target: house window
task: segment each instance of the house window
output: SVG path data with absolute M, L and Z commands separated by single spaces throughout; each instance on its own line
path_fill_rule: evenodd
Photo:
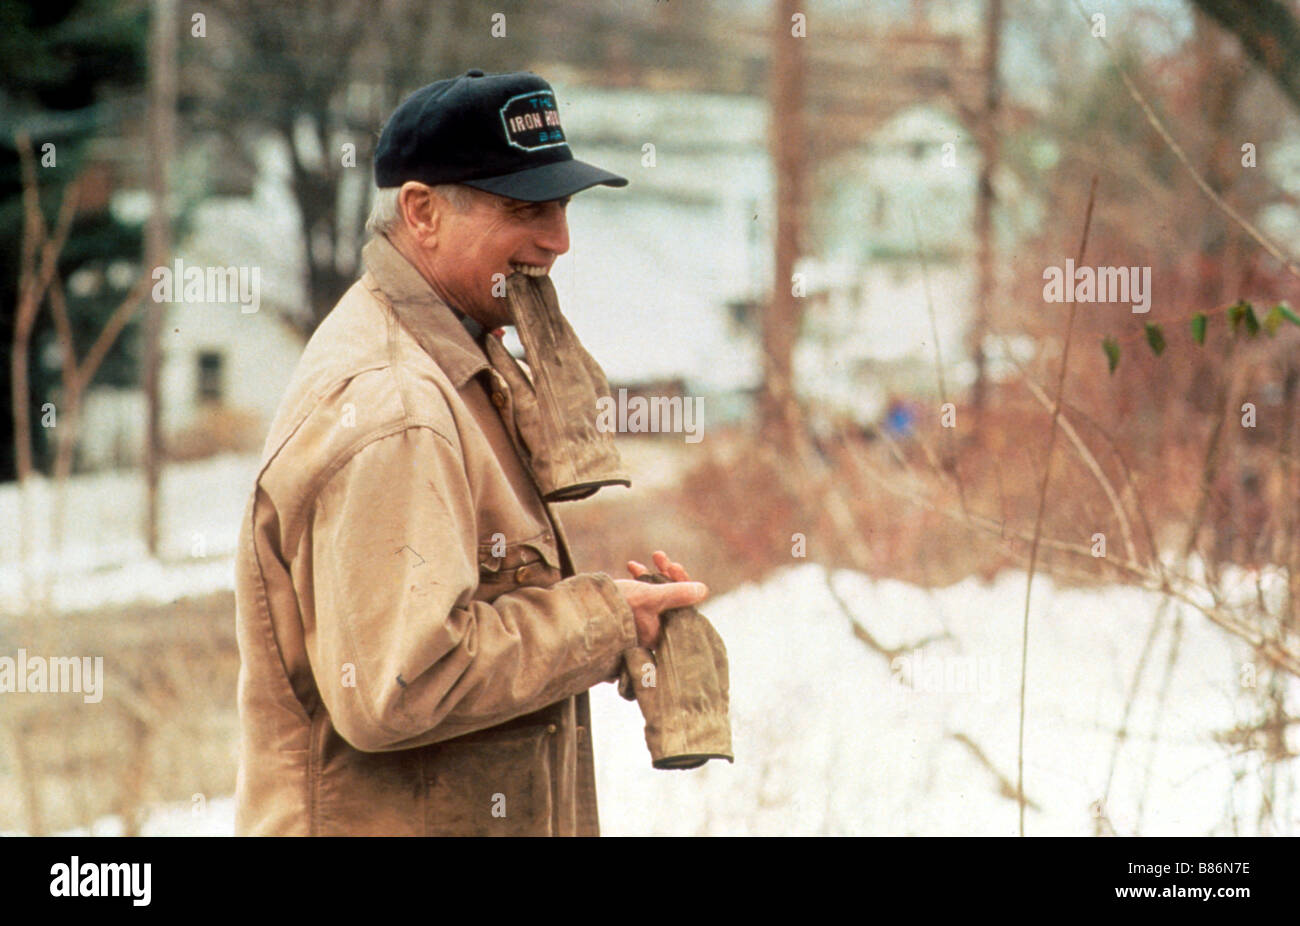
M 224 358 L 221 353 L 212 351 L 203 351 L 198 354 L 198 382 L 197 397 L 199 402 L 220 402 L 223 395 L 222 381 L 223 363 Z

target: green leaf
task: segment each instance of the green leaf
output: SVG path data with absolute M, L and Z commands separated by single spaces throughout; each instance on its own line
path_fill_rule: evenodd
M 1192 335 L 1197 344 L 1203 345 L 1206 337 L 1207 321 L 1207 315 L 1203 312 L 1195 314 L 1191 320 L 1191 329 Z
M 1298 315 L 1284 302 L 1274 307 L 1273 311 L 1278 312 L 1287 320 L 1300 327 L 1300 315 Z
M 1120 348 L 1118 343 L 1113 337 L 1108 337 L 1103 340 L 1102 345 L 1107 357 L 1109 373 L 1113 374 L 1118 364 L 1120 357 Z
M 1153 352 L 1158 356 L 1162 353 L 1166 345 L 1165 339 L 1160 326 L 1152 323 L 1145 324 L 1146 339 Z
M 1246 312 L 1252 307 L 1245 300 L 1240 300 L 1228 309 L 1228 314 L 1234 335 L 1238 332 L 1245 317 Z
M 1267 314 L 1262 324 L 1268 335 L 1271 337 L 1275 336 L 1278 329 L 1284 320 L 1284 316 L 1279 305 L 1275 305 Z
M 1252 338 L 1257 336 L 1260 330 L 1260 323 L 1256 316 L 1252 307 L 1247 304 L 1244 318 L 1247 334 Z

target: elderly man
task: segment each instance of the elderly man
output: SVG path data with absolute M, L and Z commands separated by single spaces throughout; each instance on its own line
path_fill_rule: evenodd
M 604 485 L 627 484 L 610 436 L 594 428 L 595 400 L 609 385 L 556 309 L 547 273 L 569 246 L 565 209 L 570 195 L 594 185 L 623 186 L 627 180 L 572 158 L 549 84 L 530 73 L 488 75 L 474 70 L 424 87 L 399 105 L 381 135 L 375 157 L 376 200 L 363 257 L 365 270 L 310 339 L 274 422 L 241 530 L 237 569 L 241 752 L 237 785 L 237 831 L 242 834 L 598 834 L 588 688 L 618 678 L 624 651 L 655 645 L 662 611 L 697 603 L 708 591 L 660 551 L 653 559 L 670 581 L 660 585 L 576 571 L 551 502 L 587 496 Z M 495 329 L 518 324 L 527 368 L 505 350 Z M 647 569 L 629 561 L 634 578 Z

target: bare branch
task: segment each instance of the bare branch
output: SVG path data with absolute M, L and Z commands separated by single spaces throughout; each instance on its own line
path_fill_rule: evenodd
M 1019 700 L 1019 724 L 1017 770 L 1017 791 L 1019 807 L 1019 836 L 1024 836 L 1024 821 L 1025 801 L 1023 787 L 1023 770 L 1026 686 L 1031 594 L 1049 485 L 1057 425 L 1060 414 L 1077 307 L 1077 303 L 1071 299 L 1056 393 L 1049 430 L 1043 477 L 1041 484 L 1028 569 L 1022 630 L 1022 652 Z M 1091 182 L 1082 234 L 1075 264 L 1081 264 L 1086 250 L 1097 186 L 1097 178 L 1095 174 Z
M 151 279 L 147 267 L 123 301 L 113 312 L 97 336 L 78 369 L 78 388 L 82 389 L 90 382 L 113 344 L 134 313 L 144 301 Z

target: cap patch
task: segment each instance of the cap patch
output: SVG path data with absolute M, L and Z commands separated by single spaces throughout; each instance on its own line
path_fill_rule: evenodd
M 522 150 L 529 151 L 566 145 L 553 92 L 547 90 L 531 92 L 512 97 L 501 107 L 500 112 L 507 140 L 511 146 Z

